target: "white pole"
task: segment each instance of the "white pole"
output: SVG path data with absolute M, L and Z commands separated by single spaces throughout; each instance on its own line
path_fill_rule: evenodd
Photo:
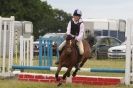
M 24 67 L 26 65 L 25 63 L 25 59 L 26 55 L 25 57 L 26 52 L 25 54 L 26 48 L 25 50 L 26 45 L 25 47 L 26 43 L 26 41 L 23 37 L 23 44 L 24 42 L 23 47 L 23 57 L 24 55 L 23 59 Z
M 125 71 L 125 84 L 128 85 L 130 84 L 130 73 L 131 69 L 130 71 L 131 61 L 131 22 L 129 18 L 127 21 L 126 30 L 128 35 L 125 37 L 127 38 L 126 45 L 126 58 Z
M 11 47 L 12 43 L 11 45 L 12 41 L 11 43 L 12 39 L 12 31 L 11 27 L 12 29 L 11 25 L 12 27 L 12 23 L 11 21 L 8 27 L 9 29 L 9 54 L 8 61 L 9 59 L 8 63 L 9 67 L 8 65 L 8 72 L 10 70 L 11 60 Z
M 11 16 L 11 20 L 12 24 L 11 28 L 12 30 L 12 39 L 11 43 L 12 41 L 11 45 L 12 43 L 11 48 L 11 61 L 10 70 L 12 68 L 13 62 L 13 58 L 14 46 L 14 20 L 15 20 L 14 16 Z
M 29 43 L 30 39 L 27 39 L 27 44 L 26 42 L 27 46 L 27 66 L 29 66 L 29 58 L 30 60 L 29 55 Z
M 133 81 L 133 53 L 131 53 L 131 61 L 130 70 L 131 68 L 130 72 L 130 76 L 131 76 L 130 80 Z M 130 47 L 132 46 L 133 42 L 133 34 L 132 36 L 133 32 L 133 20 L 131 20 L 130 28 L 131 32 L 130 35 L 131 33 L 131 44 L 130 42 L 131 46 Z M 133 52 L 133 49 L 131 48 L 131 52 Z
M 12 70 L 11 69 L 13 64 L 13 53 L 14 39 L 14 18 L 15 17 L 11 16 L 11 20 L 9 26 L 10 30 L 9 33 L 10 31 L 9 37 L 10 35 L 9 40 L 9 61 L 8 72 Z
M 18 30 L 19 29 L 15 30 L 15 62 L 18 63 L 18 31 L 17 33 Z
M 30 66 L 34 65 L 33 64 L 33 53 L 34 55 L 33 50 L 33 36 L 31 36 L 30 47 Z
M 20 65 L 24 65 L 23 58 L 23 54 L 24 56 L 23 52 L 24 48 L 23 50 L 23 36 L 20 36 Z
M 7 26 L 7 22 L 4 22 L 4 29 L 3 42 L 3 60 L 2 65 L 3 63 L 2 68 L 3 66 L 2 73 L 5 73 L 5 65 L 6 53 L 6 38 L 7 34 L 6 36 Z
M 2 51 L 1 53 L 2 49 L 1 51 L 2 47 L 1 49 L 2 45 L 1 37 L 2 35 L 2 19 L 0 15 L 0 59 L 2 55 Z

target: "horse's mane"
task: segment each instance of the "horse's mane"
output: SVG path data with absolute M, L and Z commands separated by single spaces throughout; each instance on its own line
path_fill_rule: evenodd
M 66 41 L 69 40 L 71 40 L 75 38 L 70 35 L 67 35 L 66 37 Z
M 95 43 L 96 39 L 95 40 L 95 36 L 91 35 L 90 35 L 84 40 L 88 41 L 88 42 L 91 48 Z

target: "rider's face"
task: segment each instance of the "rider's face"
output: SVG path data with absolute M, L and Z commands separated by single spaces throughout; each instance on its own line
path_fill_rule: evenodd
M 79 21 L 80 17 L 81 16 L 73 16 L 74 20 L 75 21 Z

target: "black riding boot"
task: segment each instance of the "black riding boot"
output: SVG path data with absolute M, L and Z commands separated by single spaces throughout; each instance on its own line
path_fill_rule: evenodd
M 59 60 L 55 62 L 56 65 L 60 64 L 59 63 Z M 59 56 L 60 56 L 62 51 L 59 51 Z

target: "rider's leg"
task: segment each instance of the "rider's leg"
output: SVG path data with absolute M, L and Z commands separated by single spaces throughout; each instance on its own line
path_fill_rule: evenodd
M 82 55 L 83 55 L 84 51 L 84 49 L 82 41 L 79 41 L 75 44 L 77 44 L 79 50 L 79 54 Z
M 82 41 L 79 41 L 75 44 L 77 44 L 79 51 L 79 55 L 80 53 L 77 63 L 76 67 L 77 65 L 77 69 L 79 67 L 79 63 L 81 59 L 84 52 L 84 49 Z
M 59 50 L 59 57 L 61 54 L 62 50 L 66 43 L 66 40 L 62 42 L 58 48 Z M 60 64 L 59 63 L 59 60 L 55 62 L 56 65 Z

